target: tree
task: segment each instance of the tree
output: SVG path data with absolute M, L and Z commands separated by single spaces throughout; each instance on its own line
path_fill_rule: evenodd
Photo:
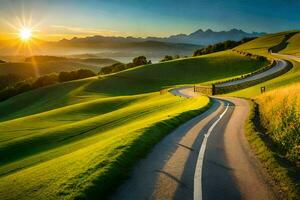
M 48 75 L 45 75 L 40 77 L 36 79 L 32 85 L 33 88 L 37 88 L 46 86 L 54 84 L 58 82 L 58 75 L 56 74 L 52 74 Z
M 161 62 L 172 60 L 173 60 L 173 57 L 169 55 L 165 55 L 160 61 Z
M 179 56 L 178 54 L 174 56 L 174 59 L 179 59 L 180 58 L 180 54 Z
M 88 78 L 89 77 L 96 76 L 96 72 L 95 74 L 93 71 L 86 69 L 81 69 L 77 71 L 77 75 L 76 79 Z
M 139 57 L 135 57 L 132 62 L 134 66 L 138 66 L 148 64 L 147 58 L 144 56 L 137 56 Z
M 18 75 L 14 74 L 8 74 L 4 75 L 0 75 L 0 90 L 4 89 L 5 88 L 13 85 L 18 82 L 22 80 L 24 80 L 24 78 Z
M 114 73 L 121 71 L 138 66 L 142 65 L 151 64 L 152 64 L 151 60 L 147 61 L 147 58 L 144 56 L 140 56 L 133 58 L 133 59 L 131 63 L 124 64 L 122 63 L 116 63 L 109 66 L 103 67 L 100 70 L 98 74 L 102 75 Z

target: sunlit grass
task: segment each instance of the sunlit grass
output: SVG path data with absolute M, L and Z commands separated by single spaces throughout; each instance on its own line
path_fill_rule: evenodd
M 207 97 L 203 97 L 196 99 L 185 99 L 168 94 L 160 95 L 158 91 L 164 88 L 186 84 L 203 83 L 236 76 L 254 71 L 265 64 L 227 51 L 209 55 L 144 66 L 103 77 L 96 77 L 63 83 L 27 92 L 0 103 L 0 155 L 3 159 L 0 165 L 0 189 L 1 199 L 71 199 L 81 196 L 92 196 L 106 193 L 112 189 L 121 178 L 128 174 L 128 168 L 167 133 L 177 126 L 193 116 L 200 113 L 199 109 L 206 107 L 209 101 Z
M 286 158 L 293 162 L 299 162 L 300 154 L 300 135 L 299 137 L 300 129 L 300 83 L 269 92 L 260 96 L 257 100 L 258 104 L 260 105 L 259 109 L 261 117 L 261 122 L 264 127 L 268 130 L 269 135 L 272 139 L 284 153 Z
M 260 95 L 260 87 L 266 87 L 266 91 L 271 91 L 280 87 L 289 85 L 296 82 L 300 82 L 300 63 L 294 60 L 290 60 L 293 64 L 293 68 L 288 72 L 276 78 L 270 80 L 248 88 L 230 93 L 225 95 L 232 96 L 254 98 Z M 281 33 L 267 35 L 262 37 L 251 41 L 236 48 L 239 50 L 253 53 L 254 54 L 263 55 L 271 58 L 274 57 L 267 52 L 269 48 L 278 44 L 284 39 L 284 35 L 290 32 L 285 32 Z M 290 40 L 291 40 L 298 35 L 294 35 Z M 281 58 L 280 56 L 276 56 L 277 58 Z M 283 51 L 279 52 L 282 53 Z
M 288 46 L 279 53 L 288 54 L 299 56 L 300 56 L 300 33 L 297 34 L 288 40 Z
M 207 97 L 202 97 L 198 99 L 184 99 L 168 94 L 162 95 L 156 93 L 141 96 L 119 99 L 113 104 L 125 103 L 115 111 L 110 112 L 105 105 L 100 106 L 103 102 L 93 102 L 61 110 L 53 111 L 32 116 L 6 122 L 0 124 L 2 130 L 7 130 L 1 134 L 1 154 L 7 156 L 6 160 L 7 164 L 0 167 L 1 176 L 0 181 L 0 188 L 6 188 L 0 191 L 1 199 L 50 199 L 73 198 L 79 195 L 86 195 L 87 191 L 94 187 L 95 181 L 100 180 L 109 184 L 115 179 L 111 170 L 116 170 L 114 166 L 119 159 L 131 160 L 130 152 L 127 152 L 135 142 L 140 140 L 140 146 L 134 146 L 136 151 L 143 151 L 147 146 L 147 141 L 151 144 L 151 140 L 162 136 L 164 128 L 155 128 L 149 133 L 147 129 L 162 121 L 173 118 L 176 125 L 176 116 L 183 112 L 199 109 L 207 105 L 209 101 Z M 12 147 L 17 144 L 19 153 Z M 100 190 L 107 187 L 99 184 Z M 166 126 L 174 127 L 174 124 L 166 124 Z M 145 142 L 142 138 L 147 136 L 148 138 Z M 147 133 L 152 135 L 143 135 Z

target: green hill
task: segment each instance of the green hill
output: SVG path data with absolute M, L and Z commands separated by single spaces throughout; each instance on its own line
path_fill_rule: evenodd
M 96 58 L 92 59 L 88 59 L 68 58 L 64 57 L 44 56 L 33 56 L 35 57 L 26 58 L 26 62 L 22 62 L 16 63 L 12 62 L 2 63 L 0 61 L 0 75 L 9 74 L 14 74 L 22 76 L 24 78 L 31 77 L 35 77 L 47 74 L 54 73 L 58 73 L 62 71 L 74 71 L 80 69 L 89 69 L 95 72 L 99 71 L 101 67 L 110 65 L 119 62 L 112 59 L 100 59 Z
M 84 102 L 91 99 L 123 95 L 122 96 L 139 94 L 159 91 L 163 88 L 168 87 L 185 84 L 203 83 L 236 76 L 256 70 L 264 65 L 265 63 L 232 53 L 230 50 L 225 52 L 218 53 L 197 57 L 172 61 L 156 64 L 143 66 L 111 75 L 105 76 L 100 79 L 98 77 L 59 84 L 54 86 L 39 89 L 20 95 L 0 104 L 0 120 L 4 118 L 18 116 L 18 117 L 38 112 L 45 111 L 64 106 L 76 103 Z M 35 101 L 31 102 L 34 97 Z
M 299 76 L 300 78 L 300 63 L 291 59 L 287 59 L 293 63 L 293 67 L 290 71 L 285 74 L 273 79 L 257 85 L 241 90 L 232 93 L 226 94 L 230 96 L 249 97 L 254 97 L 260 95 L 260 87 L 265 86 L 267 91 L 268 91 L 300 81 Z M 282 58 L 279 56 L 273 56 L 268 53 L 268 49 L 278 44 L 286 37 L 284 36 L 292 32 L 281 32 L 283 33 L 272 34 L 264 36 L 237 47 L 235 49 L 243 51 L 250 52 L 254 54 L 263 55 L 269 57 Z M 293 43 L 298 40 L 300 34 L 293 35 L 288 41 L 289 43 L 287 47 L 278 53 L 293 54 L 297 49 L 297 44 Z M 283 58 L 286 59 L 288 58 Z
M 69 199 L 91 197 L 106 194 L 125 176 L 130 166 L 166 134 L 179 124 L 202 111 L 209 104 L 209 99 L 203 96 L 197 99 L 185 99 L 168 94 L 160 94 L 156 92 L 163 88 L 186 84 L 203 83 L 236 76 L 250 72 L 262 67 L 265 63 L 235 54 L 229 51 L 209 55 L 143 66 L 99 78 L 97 77 L 68 82 L 38 89 L 18 95 L 6 101 L 0 103 L 0 188 L 6 188 L 0 191 L 0 199 Z
M 295 55 L 296 56 L 300 56 L 300 33 L 298 33 L 288 40 L 288 44 L 286 48 L 281 51 L 280 53 L 287 54 Z

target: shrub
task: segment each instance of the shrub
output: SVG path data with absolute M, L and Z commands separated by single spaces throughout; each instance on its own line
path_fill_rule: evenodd
M 36 79 L 32 85 L 33 89 L 34 88 L 44 87 L 45 86 L 54 84 L 58 82 L 58 75 L 56 74 L 52 74 L 48 75 L 42 76 Z
M 159 61 L 162 62 L 171 60 L 175 59 L 173 57 L 169 55 L 165 55 L 164 58 L 163 58 Z
M 93 71 L 86 69 L 79 69 L 81 70 L 66 72 L 60 72 L 58 76 L 58 81 L 60 82 L 64 82 L 74 80 L 85 78 L 91 77 L 96 75 Z
M 152 63 L 150 59 L 148 62 L 145 56 L 139 56 L 132 59 L 134 60 L 130 63 L 126 64 L 120 63 L 116 63 L 109 66 L 103 67 L 100 70 L 98 74 L 102 75 L 114 73 L 125 70 L 131 68 L 143 65 L 150 64 Z
M 80 70 L 68 72 L 63 72 L 59 73 L 59 75 L 55 74 L 51 74 L 42 76 L 37 78 L 38 79 L 32 79 L 32 78 L 22 81 L 16 83 L 0 91 L 0 101 L 3 101 L 9 98 L 22 93 L 28 91 L 42 87 L 52 85 L 58 82 L 63 82 L 72 80 L 85 78 L 95 76 L 96 74 L 90 70 L 84 69 L 80 69 Z
M 0 90 L 1 90 L 14 84 L 24 79 L 24 78 L 18 75 L 14 74 L 8 74 L 6 75 L 0 75 Z

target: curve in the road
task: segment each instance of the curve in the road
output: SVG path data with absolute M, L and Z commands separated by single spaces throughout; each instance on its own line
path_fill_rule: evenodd
M 224 99 L 216 98 L 212 98 L 213 106 L 204 113 L 183 124 L 157 144 L 145 159 L 141 160 L 136 166 L 130 179 L 121 186 L 111 199 L 184 199 L 206 199 L 275 199 L 275 196 L 267 180 L 264 172 L 259 163 L 251 152 L 244 134 L 244 124 L 247 118 L 249 111 L 249 106 L 246 100 L 235 98 L 228 98 Z M 189 98 L 200 94 L 194 93 L 192 87 L 172 89 L 173 94 Z M 209 137 L 204 136 L 209 133 Z
M 259 80 L 265 77 L 267 77 L 277 73 L 284 70 L 289 67 L 288 62 L 284 60 L 278 59 L 276 61 L 275 59 L 276 65 L 267 70 L 257 74 L 242 79 L 236 80 L 231 81 L 217 84 L 214 86 L 219 87 L 225 87 L 229 86 L 238 85 L 256 80 Z

